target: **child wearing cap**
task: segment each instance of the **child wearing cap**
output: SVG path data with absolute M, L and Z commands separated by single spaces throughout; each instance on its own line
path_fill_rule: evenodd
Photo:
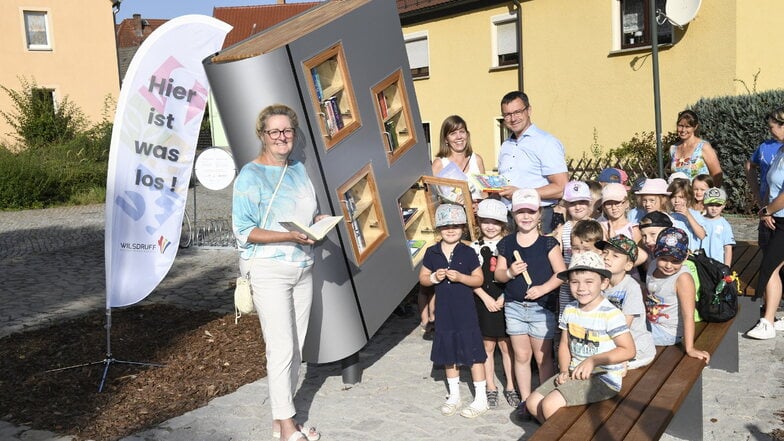
M 713 178 L 707 174 L 700 174 L 693 179 L 691 184 L 693 193 L 693 201 L 690 207 L 704 215 L 705 214 L 704 203 L 704 195 L 707 190 L 714 187 Z
M 627 173 L 623 170 L 618 168 L 604 168 L 601 172 L 597 180 L 603 187 L 610 183 L 620 184 L 624 186 L 628 186 L 628 177 Z
M 670 201 L 672 209 L 670 214 L 673 219 L 674 226 L 687 232 L 689 239 L 689 250 L 694 251 L 700 249 L 702 240 L 705 238 L 706 233 L 703 225 L 704 219 L 700 213 L 690 207 L 694 197 L 692 191 L 690 182 L 685 179 L 676 179 L 667 187 L 670 194 Z
M 498 401 L 498 390 L 495 383 L 495 349 L 499 347 L 505 378 L 504 396 L 511 407 L 516 407 L 520 401 L 519 395 L 514 386 L 509 338 L 506 332 L 505 319 L 503 309 L 504 305 L 503 286 L 494 280 L 494 272 L 497 261 L 497 242 L 507 234 L 507 209 L 504 203 L 496 199 L 485 199 L 477 205 L 477 223 L 479 227 L 479 239 L 472 244 L 473 249 L 477 253 L 484 277 L 482 286 L 474 289 L 474 298 L 481 332 L 487 357 L 484 366 L 487 383 L 487 395 L 489 408 L 496 408 Z
M 693 276 L 684 263 L 688 255 L 688 237 L 686 232 L 678 228 L 670 227 L 663 230 L 658 237 L 652 253 L 656 263 L 649 268 L 646 280 L 647 294 L 645 299 L 648 320 L 655 345 L 666 346 L 681 342 L 685 351 L 689 356 L 709 362 L 710 354 L 694 347 L 696 289 Z
M 559 328 L 563 331 L 558 355 L 560 372 L 542 383 L 530 396 L 527 403 L 529 412 L 542 422 L 548 419 L 560 408 L 597 402 L 613 397 L 622 389 L 623 363 L 635 356 L 635 345 L 622 313 L 602 295 L 602 290 L 608 287 L 611 274 L 605 267 L 601 257 L 592 251 L 575 255 L 568 270 L 557 275 L 569 283 L 574 300 L 569 304 L 559 322 Z
M 461 242 L 467 221 L 463 206 L 452 204 L 441 204 L 435 211 L 435 225 L 442 239 L 426 250 L 419 276 L 419 283 L 424 286 L 435 286 L 435 303 L 438 316 L 431 353 L 431 360 L 436 364 L 444 366 L 450 395 L 441 407 L 442 415 L 454 415 L 461 405 L 459 381 L 459 366 L 470 366 L 475 392 L 475 400 L 459 413 L 466 418 L 477 417 L 488 410 L 484 364 L 486 357 L 472 291 L 483 284 L 482 268 L 473 249 Z
M 553 369 L 552 341 L 556 326 L 556 291 L 562 283 L 556 274 L 566 268 L 558 241 L 553 237 L 539 235 L 538 225 L 542 217 L 539 195 L 535 189 L 518 189 L 513 193 L 512 208 L 517 232 L 504 237 L 498 244 L 499 255 L 495 273 L 495 280 L 506 284 L 504 291 L 506 328 L 513 347 L 515 378 L 522 401 L 516 412 L 517 419 L 527 419 L 529 415 L 524 403 L 531 391 L 531 356 L 535 359 L 538 367 L 540 383 L 551 377 Z
M 642 237 L 636 222 L 629 221 L 626 216 L 629 205 L 628 198 L 628 193 L 624 185 L 611 183 L 606 185 L 602 191 L 602 198 L 603 222 L 601 222 L 606 231 L 606 237 L 613 237 L 619 235 L 623 235 L 632 239 L 636 242 L 640 241 Z
M 614 305 L 623 312 L 626 322 L 630 329 L 636 348 L 636 353 L 633 359 L 628 362 L 627 369 L 633 369 L 650 364 L 656 355 L 656 351 L 651 334 L 647 328 L 646 319 L 646 312 L 641 288 L 639 282 L 630 276 L 629 272 L 633 269 L 638 258 L 638 248 L 635 241 L 623 235 L 619 235 L 597 243 L 597 247 L 602 250 L 603 260 L 607 269 L 611 274 L 609 286 L 604 291 L 604 296 Z
M 552 236 L 556 238 L 560 243 L 565 265 L 570 263 L 572 254 L 571 237 L 573 227 L 582 220 L 590 219 L 592 211 L 592 195 L 589 187 L 585 182 L 579 181 L 571 181 L 565 185 L 562 202 L 566 207 L 566 222 L 560 225 L 553 231 Z M 559 302 L 559 316 L 566 304 L 572 300 L 568 285 L 564 284 L 561 285 L 558 298 Z
M 667 188 L 667 183 L 664 179 L 658 178 L 650 178 L 645 180 L 641 188 L 636 193 L 639 197 L 639 204 L 635 212 L 633 217 L 628 220 L 634 223 L 638 223 L 645 214 L 654 211 L 659 211 L 668 212 L 670 208 L 669 203 L 669 197 L 670 193 Z
M 736 243 L 731 225 L 722 215 L 723 208 L 726 202 L 726 192 L 721 188 L 710 188 L 705 193 L 703 201 L 705 208 L 705 213 L 703 225 L 706 231 L 706 235 L 702 242 L 702 247 L 705 251 L 706 255 L 731 267 L 732 259 L 733 245 Z

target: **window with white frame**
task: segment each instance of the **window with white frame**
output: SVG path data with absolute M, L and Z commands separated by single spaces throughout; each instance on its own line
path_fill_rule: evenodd
M 497 67 L 515 65 L 519 64 L 519 53 L 517 41 L 517 19 L 516 14 L 506 14 L 492 17 L 492 27 L 494 35 L 495 51 L 493 65 Z
M 425 141 L 427 145 L 429 154 L 430 154 L 430 157 L 433 157 L 431 147 L 431 146 L 430 122 L 422 122 L 422 125 L 424 133 Z
M 23 11 L 24 21 L 24 26 L 26 37 L 26 42 L 28 50 L 51 50 L 51 41 L 49 33 L 48 18 L 47 12 L 43 11 Z
M 655 6 L 657 10 L 665 11 L 666 0 L 617 0 L 619 23 L 620 44 L 616 49 L 627 49 L 650 46 L 652 42 L 652 38 L 650 22 L 650 1 L 656 1 Z M 657 36 L 658 44 L 673 44 L 673 26 L 668 20 L 661 24 L 657 24 Z
M 405 45 L 412 77 L 413 79 L 421 78 L 425 78 L 429 77 L 429 57 L 428 36 L 427 32 L 417 32 L 404 36 Z

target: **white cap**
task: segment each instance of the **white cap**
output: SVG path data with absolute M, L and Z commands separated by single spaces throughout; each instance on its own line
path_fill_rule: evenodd
M 486 218 L 496 220 L 502 222 L 507 222 L 507 215 L 508 211 L 505 204 L 499 200 L 495 199 L 485 199 L 478 204 L 477 211 L 477 217 L 482 218 Z

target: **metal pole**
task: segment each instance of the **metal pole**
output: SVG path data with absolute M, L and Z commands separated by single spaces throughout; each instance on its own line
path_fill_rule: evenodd
M 661 114 L 660 96 L 659 75 L 658 52 L 658 27 L 656 5 L 656 0 L 649 0 L 650 8 L 650 23 L 651 35 L 652 57 L 653 81 L 655 122 L 656 143 L 658 162 L 658 170 L 660 178 L 664 178 L 664 167 L 663 162 L 662 139 Z
M 519 0 L 512 0 L 516 7 L 516 11 L 517 15 L 516 20 L 516 40 L 518 52 L 518 90 L 522 92 L 524 91 L 523 66 L 522 33 L 522 6 Z

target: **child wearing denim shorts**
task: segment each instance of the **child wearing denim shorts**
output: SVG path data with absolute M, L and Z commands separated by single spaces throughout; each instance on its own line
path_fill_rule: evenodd
M 541 235 L 538 226 L 541 219 L 540 198 L 535 189 L 518 189 L 513 194 L 512 209 L 517 231 L 503 238 L 498 244 L 498 261 L 494 275 L 496 280 L 506 284 L 504 291 L 506 327 L 513 347 L 515 377 L 522 401 L 515 412 L 519 419 L 528 419 L 529 415 L 524 402 L 531 392 L 531 361 L 532 355 L 538 366 L 540 383 L 551 376 L 553 371 L 552 341 L 556 325 L 555 312 L 557 291 L 561 283 L 556 274 L 564 270 L 565 266 L 558 241 L 554 237 Z

